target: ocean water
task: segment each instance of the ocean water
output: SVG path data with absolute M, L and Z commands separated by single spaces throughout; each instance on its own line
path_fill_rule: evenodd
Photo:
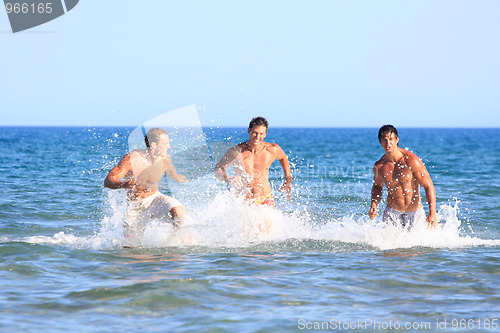
M 2 127 L 0 132 L 0 332 L 258 332 L 347 331 L 384 331 L 394 329 L 404 331 L 499 331 L 500 320 L 500 129 L 400 129 L 400 146 L 415 152 L 426 163 L 436 187 L 439 219 L 437 231 L 418 226 L 410 231 L 382 225 L 380 217 L 371 222 L 366 215 L 369 205 L 373 163 L 384 153 L 377 140 L 377 129 L 344 129 L 270 128 L 266 141 L 279 143 L 289 157 L 294 178 L 293 194 L 290 201 L 277 190 L 283 180 L 279 163 L 275 162 L 270 173 L 277 209 L 247 206 L 212 176 L 210 169 L 226 148 L 247 138 L 245 128 L 205 128 L 206 147 L 192 149 L 190 155 L 179 150 L 172 155 L 179 173 L 188 175 L 191 182 L 180 184 L 164 181 L 160 189 L 184 202 L 190 217 L 176 234 L 169 224 L 151 221 L 142 244 L 134 249 L 123 248 L 121 233 L 126 204 L 123 191 L 103 189 L 102 182 L 107 173 L 127 151 L 130 128 L 48 128 Z M 269 233 L 259 232 L 259 224 L 266 219 L 273 222 Z

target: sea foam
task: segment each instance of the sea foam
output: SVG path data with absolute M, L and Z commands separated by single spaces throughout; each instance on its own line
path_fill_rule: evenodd
M 362 216 L 347 213 L 341 218 L 321 218 L 311 216 L 306 210 L 286 212 L 268 207 L 251 205 L 228 191 L 219 193 L 209 200 L 188 208 L 189 216 L 182 224 L 180 230 L 175 230 L 172 224 L 154 220 L 148 225 L 139 248 L 181 248 L 194 251 L 214 251 L 231 249 L 235 251 L 253 251 L 262 249 L 261 244 L 274 244 L 272 250 L 301 251 L 328 251 L 333 243 L 342 243 L 353 249 L 361 248 L 379 250 L 407 249 L 417 247 L 442 248 L 455 248 L 500 245 L 500 239 L 484 239 L 474 236 L 471 227 L 463 228 L 459 215 L 459 202 L 442 204 L 438 211 L 438 227 L 429 230 L 425 221 L 418 221 L 410 231 L 402 228 L 383 224 L 380 217 L 371 221 L 366 215 Z M 80 236 L 59 232 L 52 236 L 28 236 L 24 242 L 97 249 L 108 249 L 121 248 L 124 244 L 122 236 L 122 226 L 125 218 L 126 204 L 124 195 L 109 191 L 106 199 L 109 212 L 102 220 L 94 235 Z M 294 243 L 315 241 L 313 248 L 302 246 L 295 248 Z

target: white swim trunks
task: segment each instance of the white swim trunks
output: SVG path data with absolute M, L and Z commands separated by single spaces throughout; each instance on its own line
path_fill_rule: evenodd
M 401 226 L 407 228 L 410 230 L 416 223 L 421 222 L 425 222 L 426 218 L 425 212 L 422 206 L 418 210 L 410 212 L 402 212 L 395 210 L 388 206 L 387 206 L 383 214 L 382 221 L 386 223 L 390 223 L 396 226 Z
M 139 236 L 143 235 L 148 223 L 153 219 L 158 219 L 167 222 L 174 222 L 170 214 L 171 209 L 182 205 L 178 200 L 163 194 L 158 191 L 152 195 L 145 198 L 128 202 L 127 214 L 124 226 L 124 233 L 125 237 L 130 237 L 134 234 Z

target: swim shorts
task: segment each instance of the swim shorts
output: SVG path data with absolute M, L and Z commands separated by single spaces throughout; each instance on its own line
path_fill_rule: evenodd
M 272 195 L 273 194 L 267 194 L 253 199 L 253 203 L 258 206 L 261 205 L 267 206 L 274 207 L 274 199 Z
M 126 237 L 130 237 L 131 234 L 137 234 L 142 235 L 151 219 L 158 219 L 163 220 L 166 222 L 174 222 L 170 214 L 171 209 L 183 205 L 177 200 L 159 192 L 159 191 L 143 199 L 135 200 L 128 202 L 127 214 L 124 229 L 124 233 Z
M 390 223 L 395 226 L 400 226 L 408 228 L 409 231 L 417 222 L 426 220 L 426 216 L 423 207 L 420 207 L 418 210 L 410 212 L 402 212 L 395 210 L 388 206 L 387 206 L 383 214 L 382 221 L 386 223 Z

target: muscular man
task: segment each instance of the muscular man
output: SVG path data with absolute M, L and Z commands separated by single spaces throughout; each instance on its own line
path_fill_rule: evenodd
M 229 149 L 215 167 L 215 175 L 217 179 L 224 181 L 237 190 L 239 194 L 244 196 L 247 200 L 251 201 L 257 205 L 265 205 L 274 206 L 274 199 L 271 192 L 271 186 L 268 179 L 270 166 L 275 160 L 279 161 L 283 169 L 286 181 L 280 188 L 279 191 L 285 190 L 289 199 L 291 189 L 292 177 L 289 163 L 286 155 L 279 145 L 262 141 L 266 136 L 268 127 L 268 123 L 266 119 L 262 117 L 257 117 L 252 119 L 249 125 L 248 130 L 249 137 L 248 141 L 241 143 Z M 235 177 L 229 176 L 226 171 L 231 164 L 235 172 Z
M 186 214 L 185 208 L 175 199 L 158 192 L 159 182 L 164 174 L 179 182 L 187 182 L 186 177 L 178 174 L 167 151 L 170 147 L 170 141 L 166 131 L 160 128 L 152 128 L 145 136 L 146 149 L 135 150 L 125 155 L 120 161 L 109 173 L 104 181 L 104 186 L 111 189 L 126 189 L 128 202 L 127 215 L 124 227 L 124 234 L 126 241 L 135 242 L 141 239 L 149 221 L 153 219 L 161 219 L 174 223 L 175 227 Z
M 371 195 L 371 207 L 368 213 L 369 217 L 373 219 L 378 215 L 376 211 L 382 197 L 384 184 L 388 190 L 387 205 L 383 215 L 383 222 L 406 227 L 410 229 L 416 221 L 425 219 L 425 213 L 423 209 L 419 189 L 421 185 L 424 188 L 429 209 L 429 214 L 426 219 L 428 227 L 436 227 L 437 223 L 436 212 L 436 195 L 434 185 L 426 168 L 422 161 L 413 153 L 398 147 L 399 139 L 397 131 L 395 127 L 391 125 L 385 125 L 380 128 L 378 135 L 379 141 L 385 153 L 375 164 L 373 169 L 374 177 Z

